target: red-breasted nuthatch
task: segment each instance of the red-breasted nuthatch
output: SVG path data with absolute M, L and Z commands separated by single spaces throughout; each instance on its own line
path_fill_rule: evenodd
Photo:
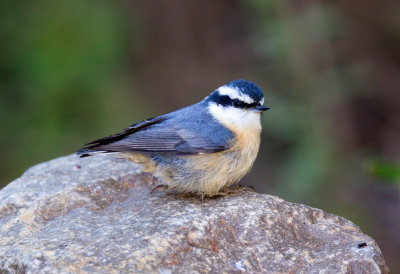
M 221 189 L 239 181 L 251 168 L 259 151 L 261 127 L 261 113 L 270 107 L 263 106 L 264 97 L 260 88 L 251 82 L 243 80 L 236 80 L 220 87 L 200 102 L 167 114 L 152 118 L 132 125 L 120 133 L 91 142 L 77 152 L 82 158 L 100 153 L 116 153 L 118 157 L 122 157 L 141 165 L 143 171 L 152 173 L 163 181 L 168 186 L 186 192 L 212 196 L 218 194 Z

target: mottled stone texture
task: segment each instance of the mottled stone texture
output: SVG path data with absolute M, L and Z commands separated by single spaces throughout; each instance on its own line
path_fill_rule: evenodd
M 373 239 L 361 232 L 357 226 L 345 219 L 305 205 L 290 203 L 276 197 L 245 191 L 225 197 L 201 199 L 168 191 L 157 190 L 151 195 L 150 191 L 156 183 L 152 175 L 139 173 L 138 167 L 127 161 L 106 156 L 99 156 L 79 159 L 75 154 L 40 164 L 30 169 L 21 177 L 0 191 L 0 273 L 31 272 L 104 272 L 217 273 L 261 272 L 348 273 L 376 273 L 388 271 L 379 248 Z

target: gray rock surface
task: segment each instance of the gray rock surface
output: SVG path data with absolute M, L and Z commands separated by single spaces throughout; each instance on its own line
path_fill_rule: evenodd
M 247 191 L 219 198 L 207 198 L 202 201 L 197 197 L 183 195 L 169 191 L 156 190 L 153 194 L 149 193 L 156 183 L 152 175 L 140 173 L 138 167 L 129 162 L 109 156 L 98 156 L 82 159 L 72 155 L 34 166 L 17 179 L 0 191 L 0 273 L 31 272 L 65 273 L 70 272 L 103 272 L 214 273 L 265 272 L 344 273 L 384 273 L 388 271 L 379 248 L 373 239 L 362 233 L 358 227 L 346 219 L 304 205 L 287 202 L 277 197 Z

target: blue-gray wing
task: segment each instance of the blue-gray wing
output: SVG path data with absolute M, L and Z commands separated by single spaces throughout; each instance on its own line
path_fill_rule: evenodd
M 226 150 L 230 148 L 230 141 L 233 137 L 232 133 L 208 117 L 202 117 L 202 119 L 186 120 L 183 116 L 181 119 L 171 118 L 167 116 L 160 116 L 132 125 L 120 133 L 91 142 L 88 146 L 78 151 L 81 157 L 88 156 L 93 152 L 97 151 L 108 152 L 138 152 L 148 154 L 189 154 L 212 153 Z

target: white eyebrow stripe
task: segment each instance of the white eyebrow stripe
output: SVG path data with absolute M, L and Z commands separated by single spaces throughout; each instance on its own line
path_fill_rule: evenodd
M 249 96 L 242 93 L 238 90 L 234 88 L 226 86 L 222 86 L 217 89 L 220 95 L 226 95 L 230 97 L 232 99 L 238 99 L 246 103 L 250 104 L 254 103 L 254 100 L 250 97 Z
M 222 86 L 218 88 L 219 94 L 222 95 L 227 95 L 231 97 L 232 98 L 238 98 L 239 94 L 238 90 L 227 86 Z

